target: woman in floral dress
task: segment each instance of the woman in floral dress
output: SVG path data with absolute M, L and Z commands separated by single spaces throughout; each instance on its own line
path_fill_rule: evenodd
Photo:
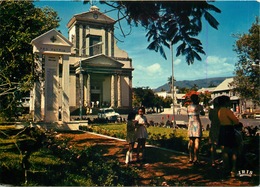
M 199 103 L 199 100 L 198 95 L 194 94 L 192 94 L 190 98 L 192 103 L 187 107 L 188 119 L 188 132 L 189 142 L 188 146 L 189 150 L 189 163 L 198 164 L 198 158 L 199 150 L 200 140 L 202 136 L 202 126 L 200 118 L 200 115 L 205 115 L 203 108 Z

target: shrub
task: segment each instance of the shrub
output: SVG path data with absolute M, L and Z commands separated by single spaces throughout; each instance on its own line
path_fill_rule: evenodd
M 21 185 L 62 186 L 111 186 L 124 185 L 128 186 L 135 185 L 134 180 L 137 176 L 136 172 L 134 168 L 123 168 L 117 161 L 108 159 L 100 154 L 98 149 L 94 147 L 87 147 L 81 150 L 75 148 L 69 144 L 71 139 L 60 138 L 56 132 L 52 131 L 44 131 L 35 127 L 26 127 L 14 136 L 10 136 L 3 139 L 0 138 L 0 150 L 5 150 L 0 157 L 0 183 L 15 185 Z M 6 146 L 6 144 L 10 144 L 13 146 Z

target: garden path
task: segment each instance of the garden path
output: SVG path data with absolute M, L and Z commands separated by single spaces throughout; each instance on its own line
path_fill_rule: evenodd
M 139 179 L 137 179 L 137 184 L 141 186 L 162 185 L 164 182 L 171 186 L 259 186 L 259 173 L 253 175 L 253 177 L 240 177 L 232 178 L 222 175 L 220 168 L 212 168 L 206 159 L 201 160 L 201 164 L 197 166 L 188 163 L 188 156 L 185 154 L 157 148 L 149 145 L 146 149 L 145 163 L 132 163 L 129 167 L 137 167 L 138 169 Z M 125 154 L 127 150 L 127 145 L 126 141 L 110 137 L 88 132 L 68 132 L 61 135 L 72 138 L 71 143 L 81 147 L 89 146 L 90 145 L 99 147 L 101 154 L 112 159 L 117 159 L 124 166 Z M 135 158 L 135 153 L 132 157 Z

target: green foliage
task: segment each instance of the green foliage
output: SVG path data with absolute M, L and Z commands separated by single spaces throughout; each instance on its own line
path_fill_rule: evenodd
M 134 107 L 136 107 L 145 106 L 146 108 L 155 107 L 162 107 L 160 106 L 166 107 L 170 107 L 171 102 L 172 104 L 172 99 L 169 97 L 164 98 L 157 95 L 155 95 L 153 90 L 147 87 L 148 88 L 137 87 L 139 88 L 133 88 L 132 102 Z
M 175 129 L 171 128 L 159 127 L 149 126 L 147 129 L 149 136 L 147 140 L 148 144 L 155 145 L 161 147 L 179 151 L 186 152 L 187 150 L 188 137 L 187 136 L 187 129 Z M 125 139 L 126 137 L 126 125 L 124 124 L 95 124 L 97 125 L 93 125 L 93 131 L 97 133 L 118 138 Z M 208 131 L 204 131 L 203 134 L 203 142 L 204 140 L 206 145 L 208 141 L 206 138 L 209 136 Z
M 49 8 L 39 9 L 40 8 L 35 8 L 32 1 L 1 1 L 0 12 L 0 40 L 3 45 L 0 45 L 0 57 L 1 61 L 0 66 L 1 71 L 0 74 L 0 97 L 1 101 L 0 110 L 0 116 L 9 120 L 13 117 L 18 117 L 17 114 L 21 112 L 22 108 L 20 101 L 20 99 L 26 95 L 32 86 L 33 80 L 37 78 L 34 72 L 34 64 L 31 41 L 38 36 L 51 29 L 59 26 L 59 19 L 56 12 Z
M 107 123 L 109 124 L 102 124 L 94 125 L 93 127 L 93 131 L 98 133 L 100 134 L 107 135 L 113 137 L 124 139 L 126 138 L 126 124 L 113 124 Z
M 253 63 L 259 61 L 259 45 L 260 37 L 259 33 L 260 29 L 259 18 L 256 18 L 256 21 L 252 25 L 247 34 L 239 35 L 235 36 L 238 38 L 234 47 L 234 50 L 237 54 L 239 59 L 236 65 L 234 81 L 231 86 L 234 86 L 234 91 L 240 94 L 241 97 L 245 99 L 251 100 L 255 103 L 259 105 L 260 103 L 259 94 L 260 96 L 260 79 L 259 74 L 260 69 L 259 64 L 255 67 L 252 66 Z
M 189 92 L 191 90 L 189 88 L 185 87 L 179 88 L 181 87 L 177 87 L 179 91 L 179 93 L 185 94 Z
M 200 102 L 203 102 L 204 107 L 211 105 L 209 103 L 211 100 L 211 93 L 208 91 L 203 92 L 205 93 L 201 93 L 200 92 L 199 97 Z
M 178 44 L 176 54 L 176 56 L 182 55 L 186 57 L 186 62 L 189 64 L 193 64 L 194 60 L 201 60 L 200 54 L 205 54 L 201 42 L 196 38 L 202 29 L 202 21 L 203 17 L 210 26 L 216 29 L 219 24 L 210 12 L 218 13 L 222 12 L 218 8 L 213 5 L 208 3 L 208 1 L 117 1 L 110 3 L 106 1 L 99 1 L 119 10 L 119 20 L 125 19 L 129 25 L 135 24 L 135 26 L 142 25 L 147 31 L 146 36 L 148 41 L 150 42 L 147 49 L 159 52 L 166 60 L 167 58 L 163 47 L 169 48 L 170 45 Z
M 152 90 L 149 88 L 144 88 L 140 87 L 138 88 L 134 88 L 133 91 L 133 106 L 138 107 L 144 105 L 142 106 L 147 106 L 144 104 L 148 104 L 144 102 L 146 101 L 149 99 L 144 97 L 146 96 L 150 96 L 151 97 Z M 153 98 L 152 99 L 153 101 Z M 152 104 L 152 101 L 151 102 Z M 149 104 L 150 106 L 150 103 Z
M 161 147 L 174 150 L 177 151 L 183 152 L 187 152 L 187 145 L 188 141 L 183 139 L 185 139 L 185 138 L 181 136 L 176 136 L 176 131 L 173 133 L 169 134 L 169 137 L 166 136 L 166 134 L 161 134 L 159 133 L 155 134 L 151 134 L 148 140 L 148 143 Z
M 55 131 L 45 131 L 36 127 L 27 127 L 24 129 L 20 129 L 16 134 L 8 129 L 8 132 L 2 129 L 0 139 L 0 148 L 1 152 L 0 159 L 0 183 L 15 185 L 50 186 L 130 186 L 135 185 L 134 180 L 137 177 L 135 168 L 123 168 L 117 161 L 108 159 L 100 154 L 100 150 L 96 147 L 86 147 L 83 149 L 76 148 L 70 143 L 72 139 L 60 137 Z

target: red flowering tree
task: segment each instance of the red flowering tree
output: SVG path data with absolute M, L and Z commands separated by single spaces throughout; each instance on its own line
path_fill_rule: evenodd
M 184 99 L 185 97 L 185 101 L 184 105 L 185 107 L 189 105 L 190 104 L 191 104 L 190 96 L 194 94 L 199 95 L 199 92 L 198 92 L 194 90 L 191 90 L 185 94 Z

